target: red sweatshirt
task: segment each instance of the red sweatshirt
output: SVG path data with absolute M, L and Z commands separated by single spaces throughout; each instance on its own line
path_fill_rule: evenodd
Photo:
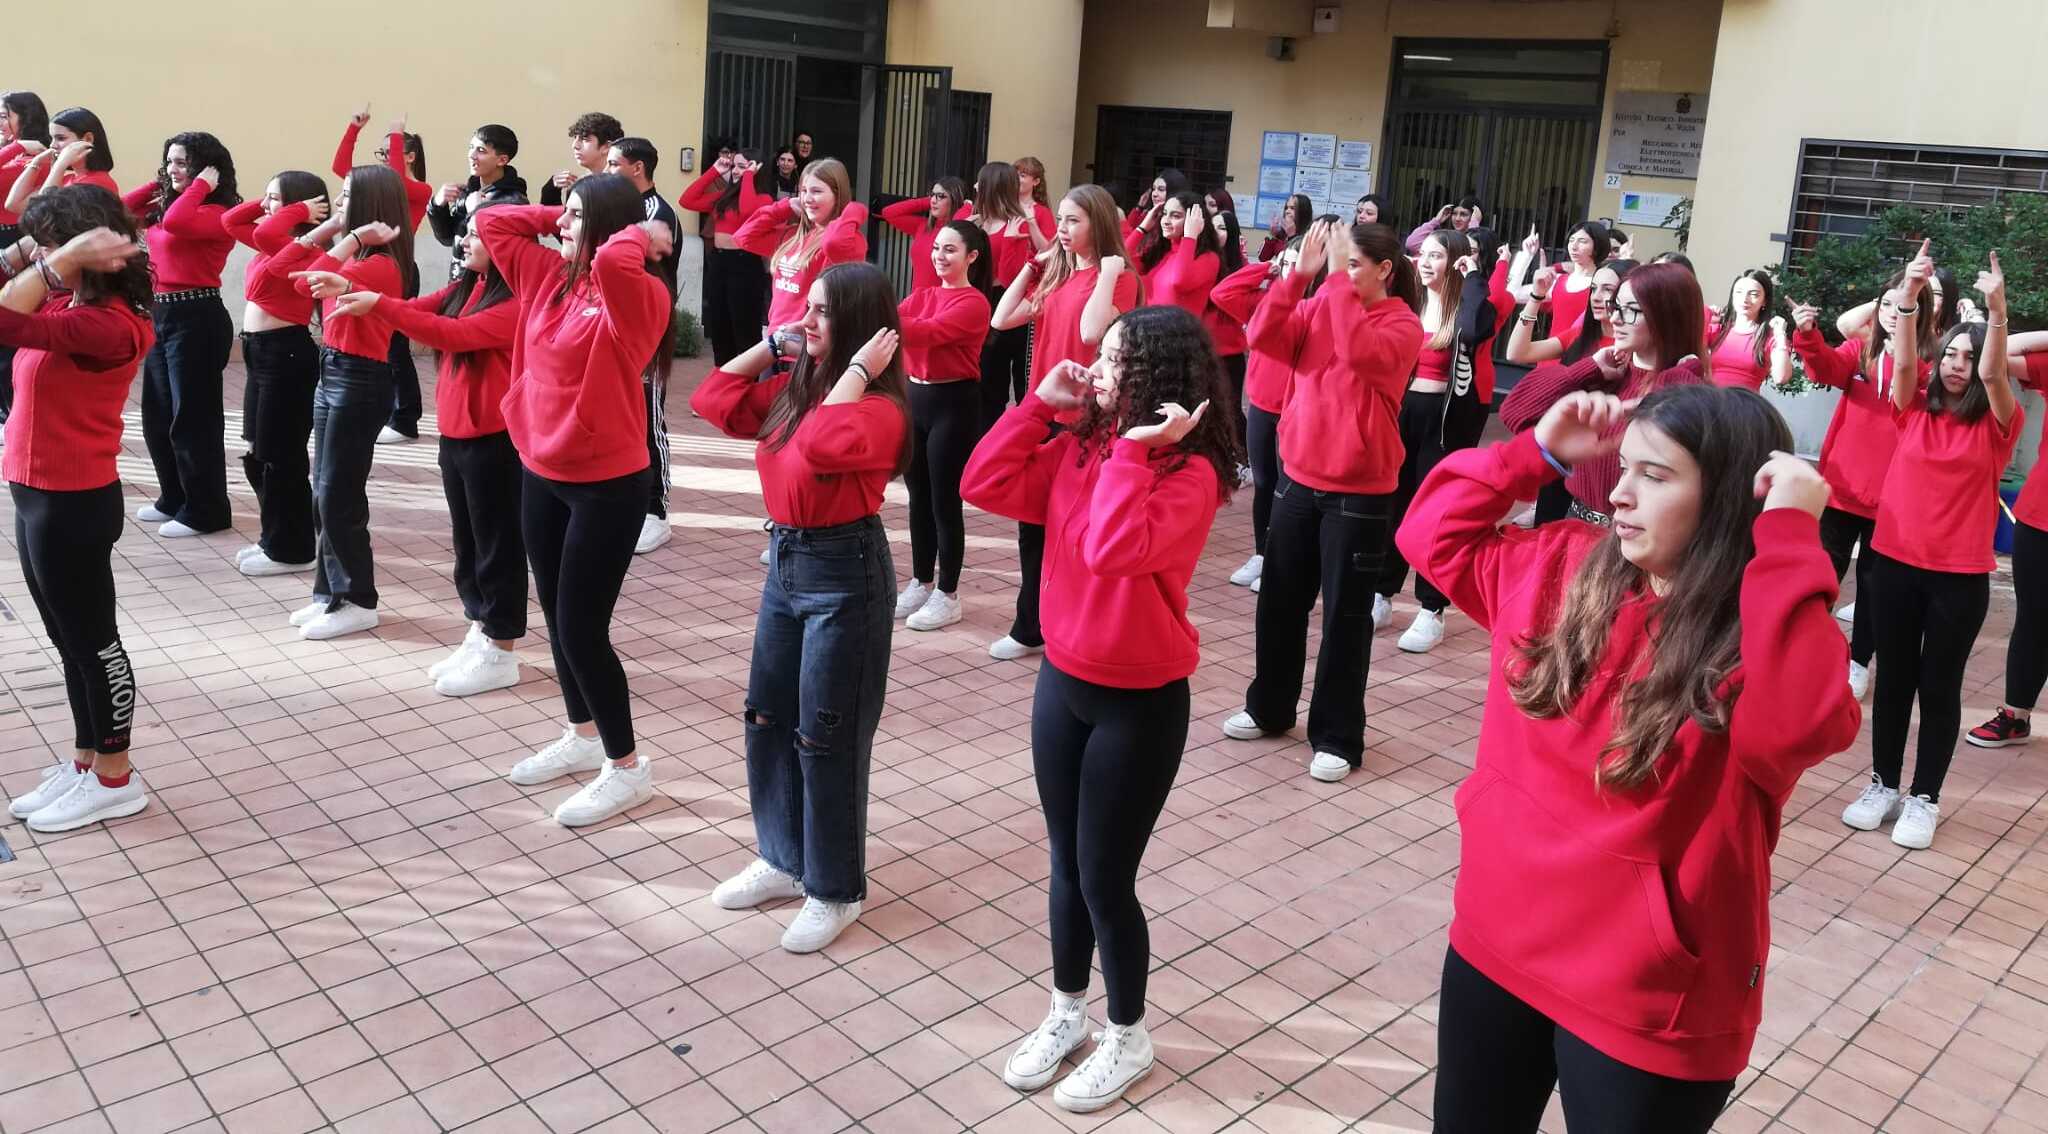
M 152 320 L 118 301 L 71 307 L 71 293 L 56 293 L 32 316 L 0 308 L 0 344 L 18 348 L 13 361 L 14 407 L 5 427 L 0 473 L 9 482 L 47 491 L 77 491 L 99 488 L 115 481 L 123 429 L 122 412 L 131 383 L 153 341 Z
M 1504 342 L 1513 327 L 1509 320 L 1517 305 L 1506 284 L 1510 264 L 1507 260 L 1497 260 L 1489 284 L 1489 301 L 1495 309 L 1496 338 L 1477 354 L 1474 361 L 1474 383 L 1476 395 L 1481 403 L 1490 407 L 1495 396 L 1497 374 L 1494 348 Z
M 1228 311 L 1214 300 L 1215 292 L 1223 284 L 1220 278 L 1210 290 L 1208 301 L 1201 313 L 1203 325 L 1209 331 L 1218 356 L 1224 358 L 1245 355 L 1249 349 L 1244 319 Z M 1246 265 L 1262 268 L 1266 265 Z
M 686 189 L 679 202 L 685 210 L 711 215 L 712 230 L 718 234 L 735 235 L 746 219 L 765 204 L 772 202 L 773 198 L 755 189 L 752 174 L 743 178 L 735 207 L 721 214 L 715 213 L 715 206 L 726 189 L 727 179 L 714 168 L 707 171 Z
M 868 249 L 864 231 L 869 209 L 859 202 L 849 202 L 841 213 L 805 242 L 813 251 L 805 262 L 800 248 L 793 248 L 786 254 L 778 250 L 797 224 L 790 200 L 768 201 L 751 214 L 734 235 L 739 247 L 766 260 L 771 280 L 771 299 L 767 325 L 775 328 L 800 321 L 804 315 L 809 289 L 820 273 L 834 264 L 864 260 Z
M 24 175 L 32 158 L 17 141 L 0 146 L 0 201 L 4 201 L 14 184 Z M 20 219 L 19 214 L 0 209 L 0 225 L 17 225 Z
M 909 261 L 912 272 L 912 293 L 920 289 L 937 287 L 940 283 L 930 255 L 937 229 L 929 225 L 930 198 L 908 198 L 883 209 L 879 216 L 887 224 L 910 237 Z M 960 215 L 969 211 L 964 207 L 955 214 Z
M 778 449 L 764 439 L 757 444 L 755 458 L 767 512 L 774 523 L 797 528 L 830 527 L 877 515 L 900 456 L 909 425 L 904 409 L 882 395 L 870 394 L 853 403 L 814 406 L 790 439 Z M 709 423 L 734 438 L 757 439 L 774 401 L 791 379 L 789 372 L 761 381 L 716 369 L 694 391 L 690 406 Z
M 663 280 L 647 271 L 648 235 L 635 224 L 617 232 L 593 255 L 590 273 L 561 301 L 554 300 L 569 267 L 557 249 L 536 243 L 537 237 L 555 234 L 561 207 L 503 205 L 479 212 L 475 223 L 495 265 L 518 295 L 520 333 L 511 356 L 511 385 L 502 404 L 507 429 L 526 466 L 537 475 L 563 482 L 588 483 L 616 478 L 647 469 L 647 411 L 640 377 L 667 329 L 672 303 Z
M 1987 574 L 1997 569 L 1993 544 L 1999 514 L 1997 485 L 2024 428 L 2024 410 L 2018 407 L 2003 428 L 1989 411 L 1973 423 L 1962 423 L 1952 414 L 1929 414 L 1924 388 L 1906 411 L 1893 410 L 1899 438 L 1883 484 L 1871 547 L 1888 557 L 1924 570 L 1954 573 Z
M 1221 281 L 1212 293 L 1212 303 L 1245 324 L 1248 350 L 1245 395 L 1250 404 L 1270 414 L 1280 414 L 1292 386 L 1305 337 L 1306 325 L 1297 326 L 1289 319 L 1286 305 L 1266 302 L 1273 294 L 1268 263 L 1249 265 Z
M 447 438 L 470 439 L 507 431 L 502 405 L 511 383 L 511 357 L 519 329 L 519 306 L 516 300 L 504 301 L 477 313 L 473 307 L 485 291 L 485 280 L 479 278 L 459 317 L 449 317 L 438 313 L 449 291 L 458 285 L 453 282 L 436 294 L 405 302 L 395 298 L 380 300 L 375 309 L 398 332 L 439 352 L 434 399 L 439 432 Z
M 294 242 L 293 229 L 310 220 L 310 212 L 304 201 L 286 205 L 269 217 L 263 217 L 261 199 L 241 203 L 227 210 L 223 217 L 223 228 L 232 238 L 254 250 L 255 254 L 245 268 L 244 298 L 275 318 L 302 326 L 311 323 L 314 305 L 310 296 L 294 286 L 288 276 L 267 272 L 268 265 L 276 255 Z
M 74 170 L 66 171 L 61 181 L 62 187 L 70 187 L 76 185 L 96 185 L 115 195 L 120 196 L 118 185 L 110 172 L 104 171 Z
M 1187 589 L 1221 502 L 1221 486 L 1210 462 L 1195 457 L 1168 473 L 1176 452 L 1118 438 L 1107 455 L 1080 452 L 1081 442 L 1067 430 L 1048 436 L 1056 411 L 1034 393 L 1009 410 L 979 443 L 962 476 L 962 499 L 989 512 L 1046 527 L 1040 615 L 1048 660 L 1071 677 L 1116 688 L 1152 689 L 1191 675 L 1199 661 L 1199 634 L 1187 618 Z
M 990 330 L 991 306 L 985 295 L 969 285 L 952 289 L 934 286 L 917 289 L 898 306 L 906 374 L 931 383 L 980 380 L 980 352 Z
M 1296 336 L 1303 344 L 1278 431 L 1279 451 L 1288 478 L 1313 489 L 1356 494 L 1382 494 L 1394 491 L 1405 452 L 1398 430 L 1398 410 L 1421 347 L 1420 319 L 1401 299 L 1387 298 L 1367 308 L 1344 277 L 1334 274 L 1309 302 L 1301 302 L 1309 278 L 1298 272 L 1274 282 L 1258 319 L 1266 319 L 1265 306 L 1285 326 L 1265 328 L 1265 334 Z
M 295 240 L 271 257 L 264 270 L 288 279 L 292 272 L 317 271 L 337 273 L 349 281 L 351 291 L 373 291 L 385 296 L 397 296 L 403 293 L 403 277 L 395 257 L 381 253 L 338 261 L 330 254 Z M 323 346 L 358 357 L 381 362 L 390 359 L 392 329 L 381 302 L 366 316 L 336 314 L 334 298 L 321 301 Z M 308 282 L 302 279 L 290 281 L 298 293 L 311 299 Z
M 1626 601 L 1610 629 L 1607 650 L 1574 710 L 1550 720 L 1530 717 L 1513 702 L 1506 678 L 1522 637 L 1549 627 L 1581 559 L 1609 533 L 1581 523 L 1502 529 L 1500 517 L 1555 476 L 1530 435 L 1500 445 L 1451 453 L 1425 480 L 1395 538 L 1402 554 L 1492 636 L 1491 671 L 1473 772 L 1456 794 L 1462 850 L 1449 938 L 1462 957 L 1512 994 L 1605 1054 L 1650 1073 L 1691 1080 L 1731 1079 L 1743 1073 L 1760 1019 L 1770 934 L 1771 863 L 1785 805 L 1801 772 L 1854 743 L 1861 710 L 1842 678 L 1848 647 L 1830 612 L 1838 590 L 1813 517 L 1794 508 L 1770 509 L 1753 522 L 1756 555 L 1744 571 L 1740 594 L 1740 664 L 1722 686 L 1733 699 L 1730 725 L 1720 734 L 1686 721 L 1648 784 L 1631 790 L 1597 788 L 1593 779 L 1623 690 L 1642 670 L 1659 603 L 1645 594 Z
M 1220 268 L 1220 259 L 1215 253 L 1198 252 L 1194 240 L 1184 238 L 1176 241 L 1148 272 L 1141 272 L 1144 300 L 1147 305 L 1176 305 L 1200 317 L 1208 305 L 1208 297 L 1216 284 Z
M 2013 507 L 2014 518 L 2038 530 L 2048 530 L 2048 473 L 2042 473 L 2039 455 Z M 2038 391 L 2048 389 L 2048 351 L 2026 354 L 2026 370 L 2024 376 L 2013 376 Z
M 1696 358 L 1685 359 L 1668 369 L 1652 373 L 1631 364 L 1626 376 L 1617 384 L 1609 382 L 1600 371 L 1597 360 L 1590 354 L 1576 363 L 1548 363 L 1533 369 L 1518 382 L 1500 406 L 1500 420 L 1509 430 L 1519 433 L 1532 429 L 1554 403 L 1573 392 L 1594 391 L 1613 393 L 1625 399 L 1638 398 L 1665 387 L 1706 383 Z M 1574 468 L 1565 482 L 1573 497 L 1585 508 L 1602 514 L 1611 511 L 1611 497 L 1621 478 L 1619 454 L 1611 454 L 1598 460 L 1586 462 Z M 1608 431 L 1605 436 L 1616 436 L 1626 429 L 1625 423 Z
M 1025 264 L 1032 260 L 1037 251 L 1027 227 L 1035 223 L 1035 218 L 1007 224 L 993 232 L 984 228 L 991 245 L 993 261 L 992 267 L 995 284 L 999 288 L 1005 288 L 1012 283 Z M 974 219 L 976 215 L 972 202 L 968 202 L 955 214 L 958 219 Z
M 413 179 L 404 157 L 404 134 L 395 132 L 388 135 L 386 164 L 400 175 L 407 199 L 411 226 L 416 230 L 424 217 L 434 189 L 427 182 Z M 345 129 L 332 163 L 332 172 L 344 181 L 355 164 L 354 155 L 361 128 L 352 122 Z
M 1091 366 L 1098 356 L 1099 344 L 1084 342 L 1081 331 L 1081 319 L 1100 277 L 1100 267 L 1088 267 L 1074 272 L 1042 300 L 1034 324 L 1034 345 L 1031 353 L 1030 376 L 1033 387 L 1060 361 L 1070 360 Z M 1111 284 L 1111 302 L 1118 315 L 1138 305 L 1139 278 L 1127 265 Z
M 1892 360 L 1888 351 L 1880 357 L 1876 382 L 1862 374 L 1863 341 L 1854 338 L 1830 348 L 1817 329 L 1794 332 L 1791 346 L 1804 364 L 1808 380 L 1843 391 L 1823 441 L 1818 467 L 1832 488 L 1830 506 L 1866 519 L 1876 519 L 1881 492 L 1899 438 L 1893 419 L 1890 391 Z M 1923 384 L 1929 367 L 1924 362 L 1920 366 Z
M 160 294 L 220 286 L 222 270 L 235 242 L 222 225 L 225 206 L 204 203 L 212 189 L 196 176 L 164 210 L 158 222 L 146 229 L 145 236 L 155 277 L 154 292 Z M 129 192 L 123 200 L 130 213 L 141 219 L 151 211 L 160 187 L 153 180 Z

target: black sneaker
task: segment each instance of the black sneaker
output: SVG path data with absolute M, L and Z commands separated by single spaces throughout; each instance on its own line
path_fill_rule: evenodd
M 2027 743 L 2030 738 L 2030 718 L 2016 715 L 2002 706 L 1994 717 L 1965 735 L 1966 741 L 1975 746 L 1985 748 L 1998 748 Z

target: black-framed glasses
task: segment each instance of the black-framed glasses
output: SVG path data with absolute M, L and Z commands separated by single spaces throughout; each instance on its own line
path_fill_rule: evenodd
M 1612 322 L 1618 326 L 1624 326 L 1636 324 L 1644 318 L 1644 310 L 1639 305 L 1631 304 L 1621 305 L 1617 304 L 1612 309 Z

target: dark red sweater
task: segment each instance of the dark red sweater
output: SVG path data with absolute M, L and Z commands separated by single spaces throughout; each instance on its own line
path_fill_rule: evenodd
M 222 270 L 235 242 L 222 225 L 227 208 L 205 202 L 212 190 L 207 183 L 195 177 L 173 201 L 168 203 L 157 223 L 146 228 L 145 236 L 155 277 L 154 290 L 158 294 L 220 286 Z M 146 217 L 155 205 L 160 187 L 153 180 L 132 190 L 122 199 L 131 214 L 139 218 Z
M 424 217 L 434 189 L 427 182 L 413 179 L 404 157 L 404 135 L 392 132 L 387 138 L 386 164 L 400 175 L 407 198 L 410 224 L 416 230 Z M 332 172 L 344 181 L 355 164 L 354 155 L 361 128 L 352 122 L 345 130 L 333 159 Z
M 726 179 L 714 168 L 707 171 L 686 189 L 679 202 L 684 209 L 709 215 L 714 233 L 734 235 L 753 213 L 774 199 L 755 188 L 752 175 L 743 178 L 735 207 L 721 214 L 715 212 L 716 205 L 726 188 Z
M 266 270 L 273 258 L 294 242 L 293 228 L 310 220 L 309 210 L 303 202 L 286 205 L 269 217 L 262 217 L 261 199 L 242 203 L 227 210 L 223 217 L 223 229 L 237 241 L 253 249 L 255 254 L 244 269 L 244 298 L 275 318 L 302 326 L 311 323 L 314 305 L 310 295 L 295 286 L 288 276 Z
M 980 352 L 989 332 L 992 309 L 987 297 L 971 285 L 948 289 L 935 285 L 918 289 L 899 305 L 902 350 L 905 354 L 905 374 L 934 383 L 980 379 Z
M 1605 380 L 1596 359 L 1590 355 L 1576 363 L 1549 362 L 1532 370 L 1517 383 L 1499 408 L 1502 425 L 1517 433 L 1532 429 L 1554 403 L 1574 391 L 1596 391 L 1615 394 L 1625 399 L 1641 397 L 1669 386 L 1707 383 L 1696 358 L 1684 359 L 1673 367 L 1652 373 L 1632 365 L 1618 385 Z M 1619 454 L 1610 454 L 1602 458 L 1575 466 L 1565 483 L 1573 496 L 1585 509 L 1606 514 L 1612 508 L 1610 499 L 1621 478 Z M 1607 436 L 1617 435 L 1627 428 L 1624 423 L 1609 430 Z
M 1064 430 L 1049 436 L 1056 411 L 1034 393 L 1009 410 L 979 443 L 962 477 L 961 496 L 977 507 L 1023 522 L 1046 525 L 1040 621 L 1049 660 L 1070 677 L 1117 688 L 1151 689 L 1188 676 L 1198 665 L 1200 636 L 1187 617 L 1187 590 L 1222 498 L 1216 472 L 1208 461 L 1193 457 L 1172 473 L 1161 471 L 1175 453 L 1120 439 L 1110 443 L 1110 454 L 1082 453 L 1075 435 Z
M 1344 277 L 1334 274 L 1310 301 L 1301 301 L 1309 278 L 1298 271 L 1274 283 L 1258 317 L 1279 319 L 1285 325 L 1266 329 L 1266 334 L 1296 336 L 1303 344 L 1279 429 L 1279 450 L 1287 478 L 1314 489 L 1355 494 L 1383 494 L 1395 491 L 1406 449 L 1399 436 L 1398 409 L 1421 349 L 1420 318 L 1402 300 L 1389 298 L 1366 307 Z
M 768 326 L 778 327 L 798 322 L 804 315 L 809 289 L 820 273 L 833 264 L 863 260 L 869 250 L 863 230 L 869 214 L 866 206 L 856 201 L 848 204 L 838 217 L 813 234 L 805 244 L 812 250 L 807 261 L 803 259 L 804 248 L 793 247 L 785 254 L 779 250 L 785 238 L 796 228 L 796 219 L 789 200 L 769 200 L 748 217 L 734 235 L 739 247 L 764 258 L 770 275 L 771 293 Z
M 376 310 L 398 332 L 439 352 L 434 401 L 439 433 L 457 439 L 477 438 L 507 431 L 502 405 L 511 383 L 511 354 L 519 332 L 519 304 L 506 300 L 480 312 L 473 310 L 486 285 L 480 278 L 467 300 L 461 315 L 452 318 L 438 313 L 455 282 L 435 294 L 404 302 L 395 298 L 380 300 Z
M 1593 779 L 1623 691 L 1644 664 L 1659 603 L 1645 594 L 1625 602 L 1610 628 L 1606 653 L 1571 713 L 1535 719 L 1516 706 L 1506 680 L 1521 638 L 1551 625 L 1580 560 L 1610 533 L 1581 523 L 1502 529 L 1501 516 L 1555 477 L 1531 435 L 1499 445 L 1451 453 L 1425 480 L 1396 536 L 1401 553 L 1492 636 L 1491 668 L 1473 772 L 1455 795 L 1462 847 L 1449 940 L 1463 957 L 1503 988 L 1605 1054 L 1650 1073 L 1691 1080 L 1733 1079 L 1744 1071 L 1759 1021 L 1770 941 L 1771 860 L 1786 803 L 1801 773 L 1854 743 L 1861 709 L 1843 680 L 1848 645 L 1830 613 L 1838 588 L 1813 517 L 1794 508 L 1765 511 L 1752 525 L 1756 554 L 1744 572 L 1740 594 L 1740 663 L 1722 687 L 1733 700 L 1730 727 L 1717 734 L 1689 721 L 1679 729 L 1650 783 L 1632 790 L 1598 789 Z
M 909 426 L 904 410 L 886 397 L 872 393 L 852 403 L 815 406 L 787 442 L 777 449 L 764 439 L 757 444 L 755 458 L 767 512 L 775 523 L 798 528 L 824 528 L 852 522 L 878 514 L 887 484 L 893 476 Z M 735 439 L 758 439 L 773 402 L 790 380 L 788 372 L 763 381 L 715 369 L 695 390 L 690 405 L 706 421 Z
M 13 360 L 14 406 L 6 425 L 0 471 L 9 482 L 47 491 L 76 491 L 100 488 L 116 480 L 123 427 L 122 412 L 130 385 L 153 341 L 152 320 L 119 302 L 71 306 L 71 293 L 61 292 L 47 298 L 42 308 L 30 316 L 0 307 L 0 344 L 18 348 Z
M 271 257 L 265 268 L 268 272 L 288 278 L 292 272 L 317 271 L 336 273 L 349 281 L 351 291 L 373 291 L 388 297 L 403 294 L 402 272 L 393 256 L 380 253 L 338 261 L 330 254 L 295 240 Z M 335 313 L 335 299 L 321 300 L 323 346 L 372 361 L 388 361 L 391 352 L 392 330 L 381 303 L 364 316 L 348 316 Z M 309 286 L 305 280 L 292 280 L 294 288 L 310 299 Z

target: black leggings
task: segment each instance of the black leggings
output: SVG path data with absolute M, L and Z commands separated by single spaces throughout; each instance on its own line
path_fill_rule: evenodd
M 1437 1076 L 1434 1100 L 1434 1130 L 1439 1134 L 1535 1134 L 1554 1086 L 1561 1093 L 1567 1129 L 1575 1134 L 1706 1134 L 1725 1106 L 1735 1081 L 1689 1081 L 1658 1075 L 1624 1064 L 1587 1044 L 1476 970 L 1453 949 L 1447 951 L 1439 1003 Z
M 1869 545 L 1875 531 L 1875 520 L 1830 507 L 1825 509 L 1820 522 L 1821 541 L 1833 564 L 1839 584 L 1847 573 L 1853 553 L 1860 543 L 1860 553 L 1855 555 L 1857 598 L 1851 632 L 1851 660 L 1859 664 L 1868 666 L 1875 652 L 1875 640 L 1872 629 L 1876 608 L 1863 602 L 1870 585 L 1870 570 L 1875 554 Z
M 595 720 L 608 757 L 619 760 L 635 751 L 627 678 L 609 637 L 612 617 L 645 515 L 646 470 L 602 481 L 578 483 L 551 480 L 525 469 L 521 504 L 523 533 L 539 600 L 543 610 L 568 720 L 577 725 Z
M 760 340 L 766 318 L 768 280 L 764 262 L 760 257 L 744 250 L 710 247 L 705 265 L 703 311 L 706 333 L 710 340 L 715 365 L 722 366 Z
M 473 438 L 440 437 L 438 459 L 450 515 L 454 552 L 454 581 L 466 620 L 481 624 L 485 634 L 495 641 L 519 639 L 527 629 L 528 575 L 522 528 L 523 467 L 508 432 L 500 432 Z
M 1013 391 L 1027 391 L 1029 380 L 1029 340 L 1027 327 L 1021 327 L 991 332 L 984 343 L 981 355 L 981 427 L 986 430 L 1001 416 L 1008 404 Z M 999 293 L 992 298 L 992 302 L 1001 298 Z
M 1231 394 L 1228 409 L 1233 426 L 1240 441 L 1248 441 L 1247 422 L 1244 393 L 1247 370 L 1247 354 L 1239 353 L 1219 357 L 1228 378 Z
M 1046 533 L 1045 526 L 1019 522 L 1018 527 L 1018 544 L 1020 564 L 1020 582 L 1013 623 L 1008 636 L 1021 644 L 1034 647 L 1043 646 L 1039 601 L 1042 578 Z
M 1874 603 L 1877 666 L 1872 713 L 1872 768 L 1885 787 L 1900 787 L 1907 734 L 1916 697 L 1921 711 L 1916 760 L 1909 793 L 1938 801 L 1960 731 L 1962 686 L 1969 657 L 1988 610 L 1989 575 L 1939 572 L 1913 567 L 1872 550 L 1869 597 L 1858 595 L 1859 615 L 1866 600 Z
M 2032 710 L 2048 678 L 2048 533 L 2019 521 L 2013 527 L 2012 575 L 2017 609 L 2009 641 L 2005 675 L 2005 704 L 2013 709 Z
M 1049 913 L 1056 990 L 1078 996 L 1088 989 L 1091 955 L 1099 948 L 1111 1023 L 1128 1026 L 1143 1018 L 1149 959 L 1149 937 L 1144 911 L 1134 890 L 1141 860 L 1180 765 L 1189 725 L 1190 687 L 1186 678 L 1152 689 L 1114 689 L 1066 675 L 1048 660 L 1041 664 L 1032 710 L 1032 746 L 1035 777 L 1045 817 L 1050 854 Z
M 15 535 L 22 573 L 43 625 L 61 657 L 78 750 L 109 754 L 128 750 L 136 691 L 135 676 L 118 633 L 111 552 L 125 525 L 121 482 L 116 480 L 100 488 L 80 491 L 47 491 L 10 483 L 15 516 Z
M 1277 428 L 1281 417 L 1253 405 L 1248 405 L 1246 445 L 1254 483 L 1252 510 L 1256 554 L 1264 555 L 1273 507 L 1273 490 L 1281 471 L 1277 443 Z
M 1399 435 L 1405 450 L 1390 508 L 1387 549 L 1381 562 L 1376 589 L 1378 595 L 1390 598 L 1402 591 L 1411 567 L 1391 538 L 1400 525 L 1422 481 L 1447 454 L 1442 442 L 1446 392 L 1423 393 L 1411 390 L 1405 393 L 1398 414 Z M 1422 609 L 1441 614 L 1449 605 L 1447 597 L 1417 571 L 1415 593 Z
M 930 585 L 936 573 L 937 590 L 950 595 L 957 591 L 965 550 L 964 513 L 960 493 L 963 470 L 981 434 L 979 392 L 975 380 L 909 384 L 913 438 L 912 461 L 904 479 L 908 490 L 914 579 Z
M 245 475 L 258 501 L 260 522 L 259 544 L 268 558 L 279 563 L 302 564 L 314 560 L 316 545 L 308 443 L 312 430 L 314 399 L 320 371 L 320 351 L 306 327 L 294 325 L 261 332 L 245 332 L 241 337 L 246 373 L 242 435 L 249 447 L 242 459 Z

